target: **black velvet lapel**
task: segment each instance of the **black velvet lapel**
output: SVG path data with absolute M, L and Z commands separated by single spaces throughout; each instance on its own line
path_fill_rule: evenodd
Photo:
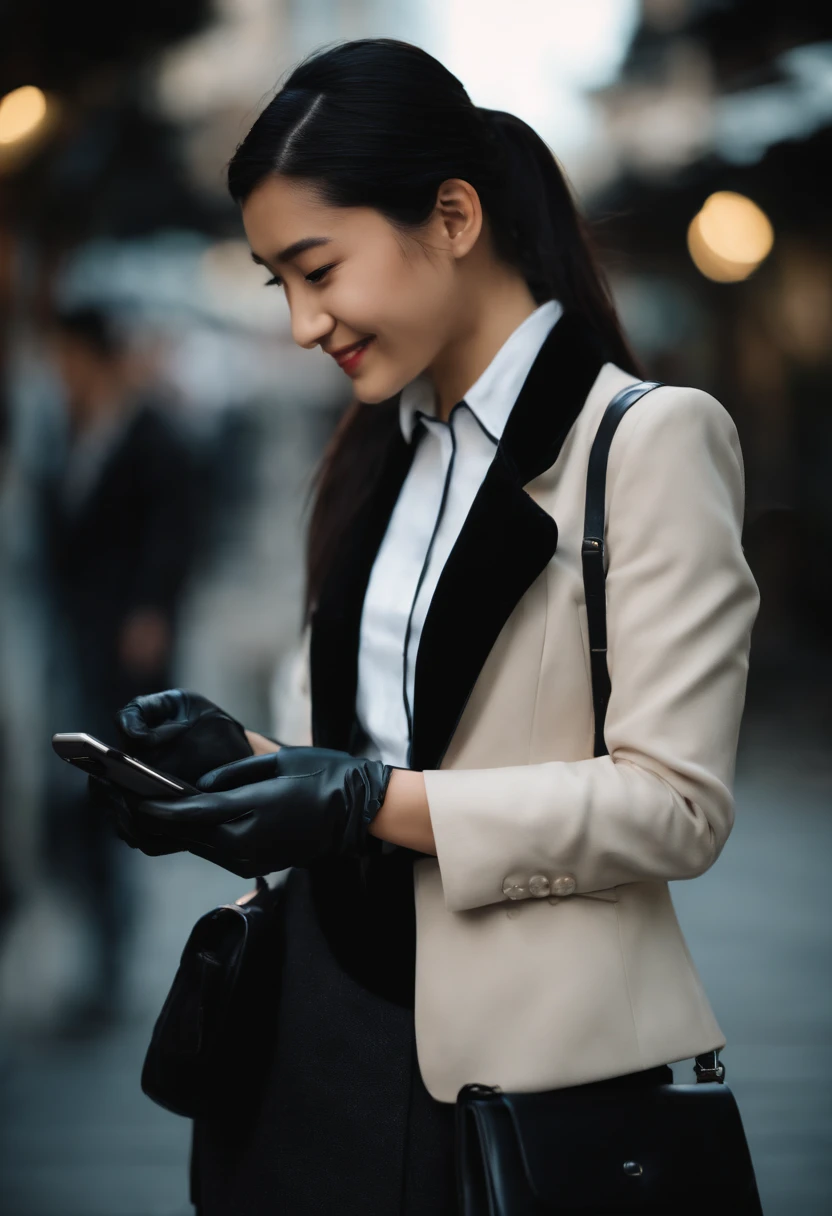
M 580 318 L 566 313 L 552 329 L 533 364 L 510 415 L 492 463 L 439 579 L 423 629 L 416 661 L 411 768 L 438 768 L 488 654 L 515 606 L 555 554 L 558 534 L 555 521 L 522 488 L 553 464 L 607 356 L 590 327 Z M 416 447 L 405 442 L 397 426 L 380 479 L 349 532 L 312 616 L 311 663 L 314 744 L 351 751 L 355 718 L 361 612 L 371 570 Z
M 598 339 L 583 319 L 567 313 L 553 327 L 530 370 L 508 420 L 494 458 L 438 581 L 422 632 L 416 661 L 411 769 L 438 769 L 488 654 L 515 606 L 557 551 L 557 522 L 528 495 L 523 487 L 553 465 L 606 358 Z
M 315 745 L 349 751 L 353 732 L 357 686 L 360 627 L 364 598 L 372 567 L 401 488 L 413 458 L 415 447 L 406 442 L 401 432 L 396 406 L 389 450 L 376 485 L 348 531 L 336 560 L 324 583 L 318 605 L 311 618 L 310 669 L 312 712 L 312 736 Z

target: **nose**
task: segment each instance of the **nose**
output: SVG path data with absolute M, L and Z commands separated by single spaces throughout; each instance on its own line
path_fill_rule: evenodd
M 305 299 L 301 298 L 290 305 L 291 327 L 292 337 L 296 344 L 306 349 L 311 349 L 320 344 L 322 339 L 333 330 L 335 323 L 334 318 L 320 307 L 313 298 Z

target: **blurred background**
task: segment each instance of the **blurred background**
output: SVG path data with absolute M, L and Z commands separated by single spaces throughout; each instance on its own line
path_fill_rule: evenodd
M 746 551 L 762 591 L 738 766 L 736 827 L 718 865 L 695 883 L 672 884 L 679 915 L 726 1036 L 727 1076 L 741 1104 L 767 1216 L 832 1212 L 832 975 L 830 680 L 832 676 L 832 13 L 813 0 L 398 0 L 146 0 L 140 5 L 1 0 L 0 14 L 0 1204 L 7 1216 L 186 1216 L 189 1125 L 142 1096 L 138 1076 L 150 1032 L 193 920 L 216 903 L 241 895 L 247 884 L 192 857 L 144 858 L 115 841 L 85 807 L 79 777 L 50 753 L 52 731 L 84 728 L 111 739 L 108 705 L 174 683 L 201 690 L 253 728 L 291 740 L 302 728 L 295 711 L 306 496 L 313 467 L 348 397 L 349 382 L 328 358 L 293 347 L 283 295 L 264 291 L 224 185 L 224 164 L 284 75 L 302 55 L 340 39 L 386 35 L 421 44 L 460 77 L 476 104 L 514 111 L 535 126 L 560 159 L 592 221 L 626 326 L 650 377 L 712 391 L 738 422 L 747 474 Z M 128 556 L 136 577 L 130 599 L 113 599 L 107 574 Z

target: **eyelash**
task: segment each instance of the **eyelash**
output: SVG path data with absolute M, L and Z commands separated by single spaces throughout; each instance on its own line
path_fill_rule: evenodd
M 321 281 L 324 275 L 332 268 L 334 264 L 330 264 L 310 273 L 309 275 L 305 276 L 306 280 L 312 284 L 316 284 Z M 283 282 L 279 277 L 275 276 L 267 281 L 264 285 L 269 286 L 273 285 L 282 286 Z M 320 277 L 315 278 L 316 275 Z

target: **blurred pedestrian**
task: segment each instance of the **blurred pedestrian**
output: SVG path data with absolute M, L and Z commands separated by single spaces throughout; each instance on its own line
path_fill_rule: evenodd
M 88 306 L 56 312 L 51 329 L 51 350 L 63 390 L 67 425 L 66 451 L 44 488 L 42 510 L 53 613 L 53 691 L 65 717 L 59 729 L 84 731 L 114 743 L 113 712 L 133 696 L 170 683 L 179 605 L 195 544 L 193 463 L 186 437 L 170 419 L 136 367 L 124 329 L 103 308 Z M 51 757 L 45 836 L 52 872 L 79 902 L 93 942 L 92 974 L 77 1013 L 81 1022 L 110 1017 L 120 1006 L 133 909 L 124 859 L 109 822 L 89 803 L 83 783 Z
M 479 1082 L 528 1093 L 591 1084 L 636 1088 L 671 1081 L 670 1064 L 725 1044 L 675 917 L 667 882 L 700 874 L 716 860 L 733 823 L 731 784 L 758 593 L 740 546 L 744 481 L 735 427 L 720 403 L 697 389 L 660 386 L 623 417 L 609 460 L 607 610 L 611 688 L 603 751 L 597 749 L 581 555 L 589 450 L 609 402 L 640 377 L 562 174 L 544 141 L 515 115 L 475 107 L 459 81 L 423 50 L 395 40 L 371 39 L 339 45 L 301 63 L 234 153 L 228 176 L 254 257 L 286 291 L 295 342 L 334 356 L 357 390 L 325 456 L 310 524 L 307 592 L 312 746 L 280 746 L 250 735 L 256 753 L 202 776 L 198 796 L 133 807 L 132 843 L 159 852 L 159 835 L 244 877 L 286 869 L 282 990 L 273 1035 L 261 1048 L 262 1101 L 195 1124 L 193 1191 L 200 1216 L 336 1213 L 343 1216 L 449 1216 L 458 1210 L 453 1166 L 455 1101 L 463 1085 Z M 161 723 L 169 768 L 179 734 L 189 755 L 205 707 L 174 693 L 134 703 L 121 722 L 150 759 Z

